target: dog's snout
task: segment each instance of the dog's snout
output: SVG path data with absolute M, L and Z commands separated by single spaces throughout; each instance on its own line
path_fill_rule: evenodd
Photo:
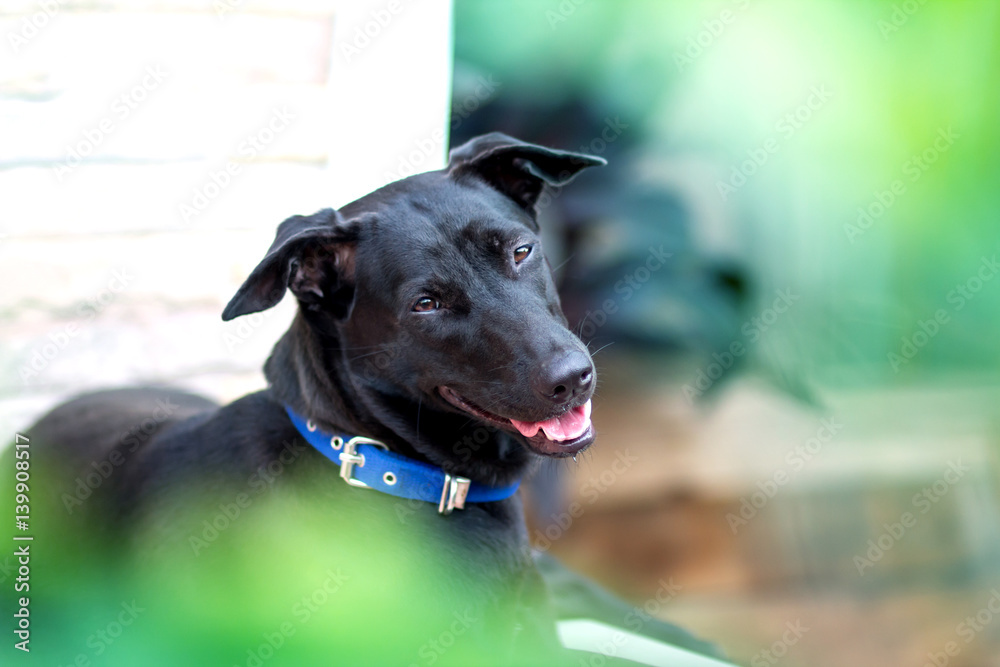
M 554 357 L 550 362 L 543 364 L 534 378 L 534 387 L 537 393 L 557 405 L 565 404 L 588 391 L 593 383 L 594 371 L 592 363 L 587 355 L 577 350 Z

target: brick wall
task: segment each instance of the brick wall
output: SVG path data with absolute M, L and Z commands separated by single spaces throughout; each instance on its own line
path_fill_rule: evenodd
M 450 86 L 450 3 L 440 0 L 383 1 L 269 0 L 64 2 L 6 2 L 0 12 L 0 250 L 0 434 L 23 427 L 55 402 L 85 389 L 141 382 L 170 382 L 226 401 L 263 386 L 260 365 L 292 315 L 290 298 L 264 317 L 221 323 L 221 309 L 266 250 L 277 224 L 287 216 L 343 204 L 391 179 L 402 158 L 420 149 L 420 171 L 443 165 Z

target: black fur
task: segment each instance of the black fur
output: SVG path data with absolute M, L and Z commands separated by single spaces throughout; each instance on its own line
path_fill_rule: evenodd
M 72 477 L 117 449 L 124 459 L 87 509 L 113 533 L 126 538 L 135 531 L 181 540 L 174 518 L 189 497 L 223 498 L 278 460 L 287 472 L 276 482 L 304 504 L 334 509 L 341 519 L 335 540 L 362 540 L 372 525 L 382 525 L 409 551 L 446 564 L 457 595 L 475 602 L 487 629 L 508 644 L 518 632 L 552 634 L 551 620 L 533 618 L 545 614 L 544 591 L 531 559 L 519 498 L 469 506 L 442 518 L 428 502 L 401 505 L 425 521 L 400 520 L 400 499 L 347 486 L 337 477 L 338 469 L 302 441 L 284 412 L 283 403 L 325 428 L 376 438 L 398 452 L 486 484 L 506 484 L 527 474 L 539 457 L 569 455 L 591 444 L 592 431 L 570 448 L 523 437 L 514 428 L 471 414 L 443 396 L 439 388 L 447 386 L 469 403 L 502 418 L 541 422 L 589 400 L 594 388 L 593 367 L 585 346 L 568 330 L 538 234 L 535 206 L 545 185 L 561 186 L 583 168 L 604 163 L 598 158 L 548 149 L 492 133 L 453 150 L 448 168 L 394 182 L 342 208 L 284 220 L 268 253 L 225 309 L 224 320 L 273 307 L 289 289 L 299 301 L 299 312 L 264 366 L 269 388 L 218 408 L 192 395 L 157 389 L 95 393 L 59 407 L 32 428 L 33 437 L 58 455 Z M 156 400 L 175 407 L 149 431 L 128 439 L 122 436 L 156 409 Z M 421 297 L 441 305 L 431 312 L 413 312 Z M 515 263 L 514 251 L 530 245 L 528 256 Z M 563 393 L 566 377 L 577 383 Z

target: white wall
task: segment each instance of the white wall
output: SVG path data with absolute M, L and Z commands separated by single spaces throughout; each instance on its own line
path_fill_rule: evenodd
M 223 306 L 269 246 L 276 225 L 287 216 L 343 204 L 392 179 L 401 169 L 428 170 L 444 165 L 451 70 L 450 2 L 446 0 L 291 0 L 146 1 L 90 3 L 8 1 L 0 11 L 0 315 L 0 442 L 60 399 L 89 388 L 144 382 L 171 382 L 226 401 L 263 386 L 260 365 L 292 315 L 290 298 L 266 317 L 223 324 L 219 317 Z

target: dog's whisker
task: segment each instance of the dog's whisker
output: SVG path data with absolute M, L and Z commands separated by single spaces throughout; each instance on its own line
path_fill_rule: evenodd
M 614 341 L 612 341 L 603 346 L 597 350 L 591 353 L 592 357 L 597 355 L 598 353 L 614 344 Z
M 422 403 L 422 397 L 418 399 L 418 405 L 416 423 L 416 436 L 418 443 L 420 440 L 420 418 Z
M 384 350 L 379 350 L 366 354 L 358 355 L 350 358 L 350 361 L 355 361 L 382 353 Z
M 578 252 L 573 252 L 562 262 L 556 267 L 552 271 L 553 274 L 557 273 L 557 272 L 571 260 L 573 259 Z
M 512 364 L 507 364 L 499 366 L 489 370 L 489 371 L 486 372 L 492 372 L 503 369 L 507 369 L 512 368 L 518 364 L 514 363 L 510 363 Z

